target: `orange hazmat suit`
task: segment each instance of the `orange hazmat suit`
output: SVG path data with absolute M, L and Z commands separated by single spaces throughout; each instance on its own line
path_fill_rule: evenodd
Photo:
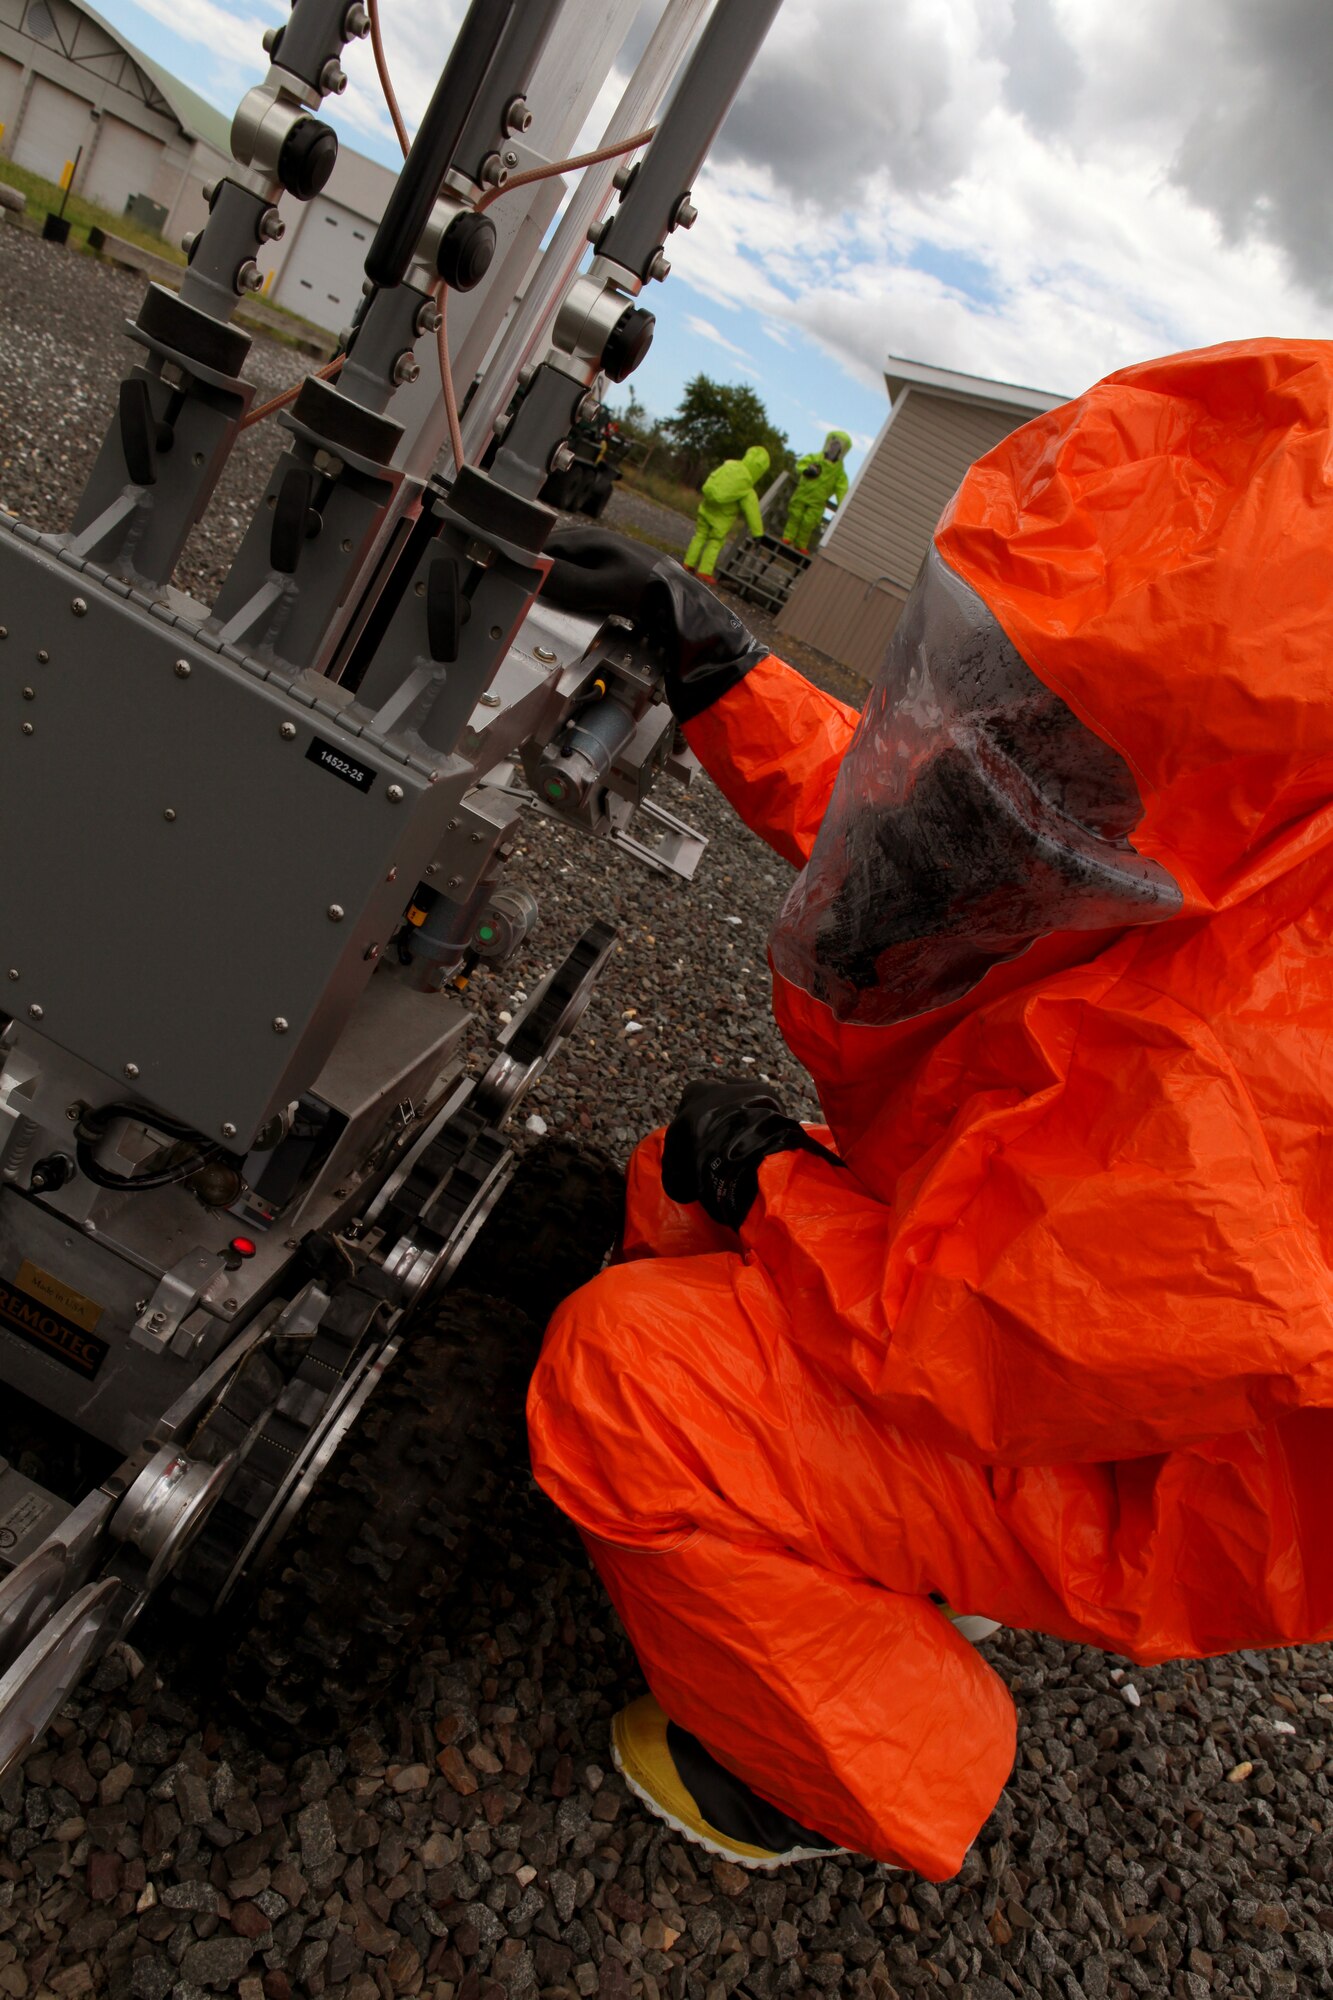
M 623 1261 L 565 1304 L 550 1328 L 529 1405 L 537 1477 L 582 1530 L 661 1706 L 764 1799 L 852 1849 L 941 1878 L 955 1871 L 1008 1776 L 1015 1737 L 1009 1692 L 933 1601 L 1150 1662 L 1333 1636 L 1333 636 L 1333 346 L 1259 340 L 1129 368 L 1013 434 L 971 469 L 946 513 L 862 720 L 770 656 L 687 725 L 690 743 L 745 820 L 800 870 L 771 938 L 777 1021 L 817 1084 L 838 1166 L 810 1152 L 775 1153 L 738 1234 L 665 1197 L 656 1135 L 632 1161 Z

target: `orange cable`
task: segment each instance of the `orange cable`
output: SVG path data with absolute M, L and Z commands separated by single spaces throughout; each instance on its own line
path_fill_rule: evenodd
M 239 430 L 244 431 L 295 401 L 309 375 L 284 392 L 250 411 L 240 424 Z M 339 353 L 314 372 L 314 379 L 333 380 L 341 370 L 346 356 Z
M 405 159 L 410 149 L 409 136 L 389 74 L 381 33 L 378 0 L 368 0 L 368 12 L 373 56 L 388 110 L 403 154 Z

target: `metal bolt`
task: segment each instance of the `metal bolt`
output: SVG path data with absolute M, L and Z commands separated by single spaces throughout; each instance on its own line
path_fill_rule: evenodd
M 421 366 L 412 350 L 404 350 L 396 359 L 392 373 L 392 380 L 396 386 L 414 383 L 420 376 Z
M 68 1121 L 77 1122 L 83 1115 L 85 1107 L 82 1102 L 76 1101 L 66 1107 L 65 1115 Z M 144 1302 L 140 1301 L 135 1310 L 143 1311 Z
M 519 156 L 516 150 L 510 148 L 506 148 L 502 155 L 503 162 L 506 167 L 511 169 L 517 165 Z
M 282 31 L 280 27 L 272 26 L 265 30 L 263 34 L 261 44 L 265 52 L 271 54 L 281 35 Z
M 509 176 L 498 153 L 490 153 L 482 163 L 478 178 L 483 185 L 495 187 L 503 186 Z
M 414 586 L 414 594 L 419 597 L 424 597 L 426 593 L 426 586 L 424 580 L 418 580 Z
M 38 663 L 44 664 L 49 662 L 50 656 L 48 649 L 42 648 L 37 651 L 36 656 Z
M 24 686 L 22 690 L 22 698 L 26 700 L 31 700 L 35 699 L 35 691 L 33 687 L 29 686 Z
M 276 207 L 269 207 L 261 218 L 259 232 L 261 240 L 277 242 L 285 236 L 286 225 Z
M 327 915 L 330 921 L 337 922 L 342 921 L 345 915 L 344 906 L 334 903 L 328 906 Z
M 346 12 L 343 23 L 343 35 L 349 39 L 362 39 L 370 33 L 370 18 L 366 7 L 357 0 Z
M 320 90 L 326 94 L 341 94 L 346 90 L 348 79 L 339 62 L 335 59 L 331 59 L 324 66 L 320 74 L 319 83 Z
M 26 736 L 32 736 L 35 732 L 35 726 L 29 722 L 24 722 L 21 726 L 22 733 Z
M 191 665 L 189 661 L 183 658 L 177 660 L 174 665 L 174 676 L 184 679 L 189 677 L 191 672 Z
M 682 196 L 673 217 L 672 226 L 687 229 L 692 228 L 698 217 L 699 211 L 688 194 Z
M 281 737 L 287 740 L 293 740 L 297 734 L 297 726 L 287 720 L 280 724 L 279 732 Z
M 529 129 L 532 123 L 533 115 L 524 98 L 519 96 L 512 101 L 506 111 L 504 121 L 505 130 L 512 133 L 523 133 Z
M 124 1075 L 132 1080 L 138 1077 L 140 1073 L 139 1067 L 136 1063 L 128 1062 L 124 1066 Z
M 377 944 L 372 943 L 366 949 L 363 955 L 364 959 L 372 962 L 378 959 L 381 947 Z
M 201 232 L 188 232 L 180 239 L 180 245 L 183 252 L 189 257 Z
M 236 1136 L 237 1129 L 234 1123 L 230 1121 L 224 1121 L 220 1127 L 222 1136 L 229 1138 Z
M 239 292 L 257 292 L 262 289 L 264 281 L 263 275 L 256 261 L 250 258 L 240 266 L 235 276 L 235 289 Z
M 15 967 L 11 967 L 8 971 L 8 977 L 10 981 L 18 981 L 21 975 L 19 969 Z
M 558 657 L 555 651 L 543 645 L 538 645 L 533 649 L 536 658 L 546 664 L 552 664 L 556 662 Z
M 474 832 L 470 837 L 471 844 L 477 845 L 482 844 L 483 836 L 479 833 Z
M 660 249 L 655 255 L 649 267 L 648 277 L 654 280 L 663 281 L 668 277 L 672 267 Z
M 623 193 L 630 183 L 634 174 L 634 170 L 631 166 L 623 164 L 615 170 L 612 179 L 613 187 L 618 191 Z
M 286 1017 L 278 1016 L 273 1019 L 272 1026 L 275 1033 L 282 1034 L 286 1033 L 289 1027 L 289 1023 Z
M 349 537 L 344 537 L 340 544 L 341 553 L 350 554 L 353 548 L 353 540 Z
M 86 615 L 88 608 L 87 600 L 79 596 L 72 599 L 71 608 L 73 615 L 80 617 Z
M 487 692 L 480 695 L 480 704 L 489 708 L 497 708 L 501 706 L 501 698 L 497 693 Z
M 393 783 L 387 788 L 386 796 L 389 801 L 395 803 L 401 802 L 405 796 L 404 787 Z
M 43 1018 L 44 1010 L 39 1004 L 34 1003 L 29 1006 L 28 1013 L 33 1020 L 39 1020 Z
M 417 334 L 437 332 L 441 321 L 441 313 L 433 301 L 427 300 L 419 309 L 414 323 Z
M 8 630 L 6 627 L 0 626 L 0 642 L 8 638 Z
M 512 424 L 512 416 L 507 411 L 499 411 L 493 419 L 492 427 L 493 433 L 498 440 L 503 438 Z
M 203 185 L 201 192 L 204 199 L 211 209 L 214 200 L 219 190 L 220 181 L 212 181 Z
M 425 872 L 427 876 L 435 876 L 439 871 L 440 864 L 436 862 L 432 862 L 426 866 Z
M 239 1301 L 235 1298 L 227 1298 L 224 1302 L 224 1310 L 230 1312 L 237 1310 Z
M 562 441 L 555 448 L 549 462 L 549 470 L 553 473 L 562 473 L 574 463 L 575 454 L 568 441 Z
M 456 875 L 449 878 L 447 885 L 450 889 L 457 889 L 462 887 L 464 879 L 462 876 Z
M 163 819 L 168 822 L 174 822 L 177 816 L 175 809 L 168 807 L 163 810 Z

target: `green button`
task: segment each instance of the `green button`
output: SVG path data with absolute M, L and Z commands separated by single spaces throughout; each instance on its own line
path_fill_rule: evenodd
M 495 935 L 493 927 L 486 925 L 482 925 L 479 929 L 478 935 L 481 941 L 486 942 L 492 941 Z

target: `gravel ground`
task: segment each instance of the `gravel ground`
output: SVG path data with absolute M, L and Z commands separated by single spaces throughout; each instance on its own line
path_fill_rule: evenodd
M 977 2000 L 1333 1994 L 1333 1826 L 1327 1765 L 1333 1709 L 1326 1648 L 1140 1671 L 1095 1652 L 1008 1632 L 985 1647 L 1019 1701 L 1021 1746 L 1014 1779 L 957 1880 L 941 1888 L 841 1857 L 757 1878 L 689 1850 L 637 1810 L 609 1766 L 607 1721 L 638 1681 L 633 1661 L 577 1546 L 528 1485 L 522 1487 L 478 1557 L 451 1624 L 415 1662 L 409 1695 L 374 1728 L 310 1757 L 278 1762 L 216 1710 L 198 1678 L 168 1652 L 117 1648 L 60 1718 L 47 1745 L 0 1789 L 0 1996 L 107 1994 L 153 2000 L 235 1991 L 243 2000 L 428 1994 L 432 2000 L 687 2000 L 953 1992 Z M 533 826 L 513 869 L 544 902 L 538 948 L 505 974 L 476 982 L 482 1012 L 493 1021 L 593 914 L 619 920 L 621 946 L 583 1027 L 529 1106 L 553 1129 L 581 1132 L 620 1153 L 669 1111 L 684 1080 L 710 1068 L 769 1077 L 792 1107 L 807 1100 L 768 1020 L 763 936 L 787 875 L 702 781 L 678 806 L 712 839 L 695 884 L 682 890 L 546 822 Z M 0 233 L 0 501 L 44 527 L 60 524 L 90 461 L 123 355 L 117 324 L 138 304 L 138 283 L 5 228 Z M 238 453 L 217 513 L 192 543 L 188 577 L 199 588 L 214 583 L 270 446 L 258 439 Z M 292 376 L 291 356 L 259 344 L 253 366 L 267 391 Z

